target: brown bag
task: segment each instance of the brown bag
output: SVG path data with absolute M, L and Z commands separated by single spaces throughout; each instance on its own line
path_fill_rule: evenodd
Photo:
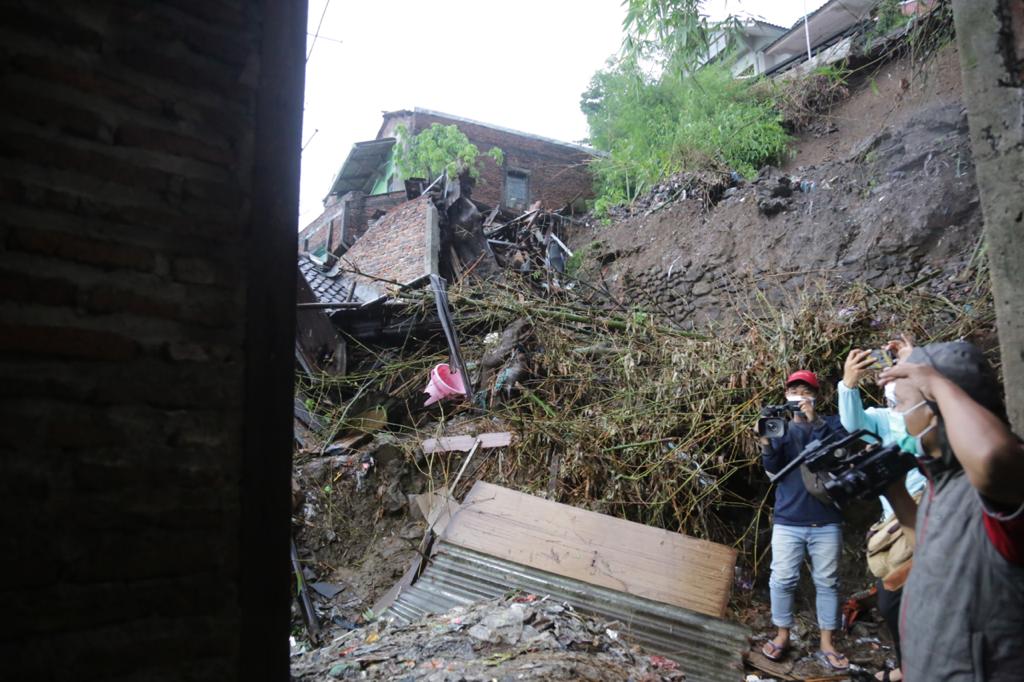
M 872 526 L 868 532 L 866 553 L 868 566 L 871 573 L 877 577 L 883 578 L 912 558 L 914 548 L 912 539 L 907 536 L 897 518 L 893 514 Z M 913 497 L 918 503 L 922 495 L 919 493 Z

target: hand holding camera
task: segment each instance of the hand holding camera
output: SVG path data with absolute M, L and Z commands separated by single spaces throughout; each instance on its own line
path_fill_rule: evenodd
M 762 408 L 755 428 L 756 434 L 763 439 L 780 438 L 784 436 L 788 427 L 788 421 L 791 415 L 799 414 L 803 408 L 804 401 L 789 400 L 784 405 L 769 405 Z M 813 415 L 813 402 L 810 408 Z
M 869 350 L 853 349 L 849 353 L 844 365 L 843 384 L 850 389 L 857 389 L 862 378 L 878 363 L 882 353 L 875 350 Z M 892 364 L 890 360 L 889 365 Z

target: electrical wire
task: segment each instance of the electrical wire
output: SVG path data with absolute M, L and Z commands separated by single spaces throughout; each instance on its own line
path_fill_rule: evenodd
M 330 0 L 326 0 L 324 7 L 311 43 L 310 48 L 306 56 L 307 64 L 311 56 L 320 32 L 325 16 L 330 4 Z

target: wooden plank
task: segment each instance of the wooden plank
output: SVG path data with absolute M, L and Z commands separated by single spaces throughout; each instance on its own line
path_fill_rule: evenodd
M 442 490 L 414 496 L 415 501 L 424 517 L 427 523 L 427 529 L 439 534 L 443 532 L 450 520 L 459 507 L 459 503 L 453 498 L 447 488 Z
M 511 433 L 505 432 L 491 432 L 478 435 L 477 439 L 480 443 L 480 447 L 486 449 L 491 448 L 506 447 L 510 445 L 512 438 Z
M 737 551 L 726 546 L 546 500 L 480 481 L 476 483 L 447 527 L 442 537 L 447 542 L 534 568 L 717 617 L 724 615 L 733 580 Z
M 425 453 L 456 451 L 469 452 L 478 441 L 481 447 L 485 449 L 510 446 L 512 437 L 510 433 L 506 432 L 482 433 L 475 437 L 467 435 L 425 439 L 420 445 Z
M 425 439 L 422 444 L 423 453 L 458 451 L 467 452 L 472 448 L 476 441 L 473 436 L 465 435 L 463 436 L 455 436 Z
M 747 661 L 750 666 L 762 672 L 768 673 L 777 679 L 788 680 L 795 680 L 799 679 L 791 674 L 794 668 L 794 661 L 786 657 L 779 661 L 773 661 L 764 656 L 760 649 L 763 645 L 763 642 L 756 642 L 747 655 Z

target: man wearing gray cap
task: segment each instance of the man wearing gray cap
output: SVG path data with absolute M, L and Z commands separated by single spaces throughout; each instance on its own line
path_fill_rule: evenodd
M 903 448 L 913 451 L 930 482 L 919 509 L 899 480 L 885 492 L 906 532 L 917 533 L 913 567 L 905 587 L 900 622 L 904 676 L 911 682 L 1024 681 L 1024 446 L 1007 426 L 1001 388 L 982 352 L 970 343 L 952 342 L 919 347 L 903 362 L 883 372 L 880 384 L 895 383 L 896 411 L 903 416 L 909 438 Z

